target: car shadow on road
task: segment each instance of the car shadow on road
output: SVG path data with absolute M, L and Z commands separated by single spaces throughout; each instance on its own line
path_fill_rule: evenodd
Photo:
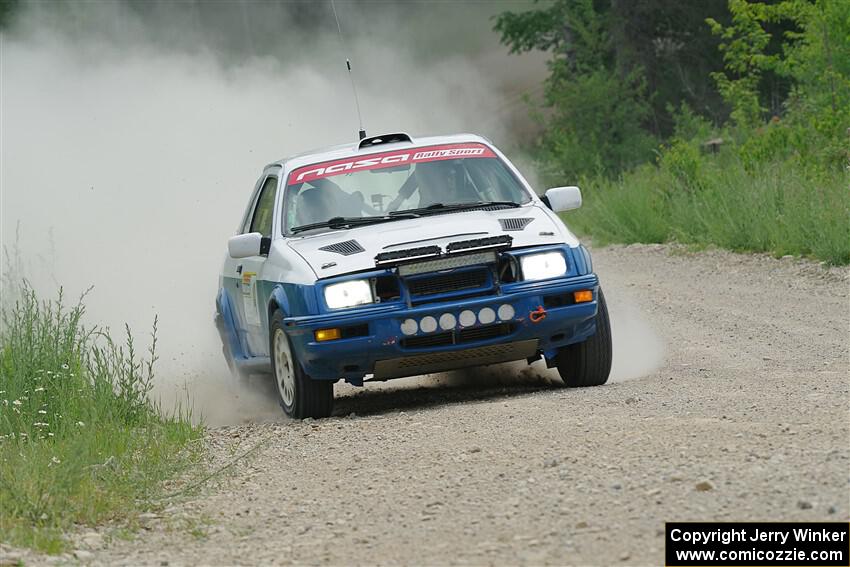
M 339 385 L 333 415 L 344 416 L 353 412 L 359 415 L 375 415 L 413 409 L 424 409 L 439 406 L 503 399 L 563 388 L 563 384 L 546 373 L 538 372 L 525 365 L 520 371 L 514 365 L 500 365 L 490 367 L 403 379 L 382 383 L 367 383 L 363 389 Z

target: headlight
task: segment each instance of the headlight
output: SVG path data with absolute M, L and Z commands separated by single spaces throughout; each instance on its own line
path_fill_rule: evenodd
M 370 285 L 368 280 L 353 280 L 329 285 L 324 288 L 324 295 L 327 306 L 331 309 L 347 308 L 374 302 Z
M 542 253 L 525 255 L 520 257 L 521 267 L 524 280 L 540 280 L 564 275 L 567 269 L 565 258 L 561 252 L 548 252 Z

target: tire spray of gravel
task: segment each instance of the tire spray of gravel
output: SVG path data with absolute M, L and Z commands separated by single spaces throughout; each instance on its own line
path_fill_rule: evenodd
M 70 298 L 95 285 L 86 302 L 89 322 L 105 324 L 118 331 L 127 321 L 142 346 L 155 315 L 160 316 L 156 395 L 166 407 L 188 407 L 212 425 L 283 418 L 266 385 L 244 389 L 232 380 L 222 358 L 213 318 L 218 273 L 226 240 L 234 231 L 257 174 L 267 162 L 310 148 L 354 139 L 357 126 L 335 29 L 318 4 L 210 3 L 157 4 L 81 3 L 23 3 L 11 28 L 0 34 L 0 246 L 19 249 L 23 273 L 3 259 L 2 271 L 13 277 L 27 276 L 44 297 L 51 297 L 61 284 Z M 339 5 L 357 74 L 365 124 L 370 132 L 404 130 L 416 134 L 475 130 L 508 148 L 516 143 L 516 132 L 529 121 L 520 95 L 537 87 L 547 72 L 543 56 L 509 56 L 490 28 L 487 12 L 523 6 L 520 0 L 515 5 L 455 4 L 390 5 L 364 3 Z M 481 38 L 473 39 L 465 22 L 478 22 Z M 517 375 L 510 365 L 499 374 L 506 382 Z

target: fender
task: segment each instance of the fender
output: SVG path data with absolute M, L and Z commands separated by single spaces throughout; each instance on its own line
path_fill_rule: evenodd
M 220 289 L 216 299 L 217 312 L 216 323 L 223 343 L 226 341 L 230 348 L 230 351 L 234 359 L 242 359 L 246 358 L 246 350 L 237 329 L 235 315 L 229 295 L 224 289 Z
M 285 293 L 281 284 L 277 284 L 272 290 L 269 299 L 267 310 L 266 329 L 270 323 L 273 313 L 275 309 L 280 309 L 285 317 L 292 313 L 289 301 Z
M 267 298 L 267 307 L 266 312 L 260 315 L 266 317 L 264 324 L 267 330 L 275 306 L 276 304 L 287 317 L 308 315 L 318 313 L 318 305 L 316 297 L 315 285 L 298 284 L 276 281 L 261 280 L 258 284 L 260 297 Z
M 576 265 L 578 275 L 586 275 L 592 273 L 592 264 L 589 252 L 583 244 L 576 247 L 570 247 L 570 252 Z

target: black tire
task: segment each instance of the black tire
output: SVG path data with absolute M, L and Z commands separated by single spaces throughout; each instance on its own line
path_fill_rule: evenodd
M 323 418 L 331 415 L 333 407 L 333 381 L 313 380 L 304 372 L 294 350 L 283 328 L 283 314 L 279 311 L 275 311 L 270 322 L 270 330 L 269 334 L 271 366 L 276 395 L 283 410 L 288 416 L 295 419 L 312 418 Z M 289 374 L 283 364 L 281 367 L 282 373 L 277 372 L 281 360 L 287 366 Z
M 598 311 L 596 317 L 596 333 L 585 341 L 563 347 L 559 350 L 555 360 L 560 376 L 567 387 L 585 387 L 605 384 L 609 377 L 612 361 L 612 345 L 610 323 L 607 307 L 603 293 L 600 287 L 598 294 Z

